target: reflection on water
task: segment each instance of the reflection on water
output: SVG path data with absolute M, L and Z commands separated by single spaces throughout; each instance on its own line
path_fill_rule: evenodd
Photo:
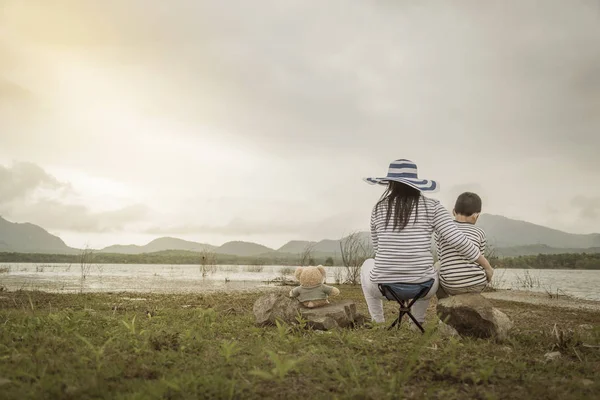
M 94 265 L 84 279 L 79 265 L 57 264 L 42 264 L 0 263 L 0 284 L 10 290 L 24 289 L 63 292 L 194 292 L 268 289 L 274 286 L 271 281 L 282 278 L 293 279 L 294 268 L 287 266 L 248 266 L 226 265 L 218 266 L 216 272 L 203 275 L 199 266 L 189 265 L 139 265 L 117 264 Z M 541 292 L 565 293 L 576 297 L 600 301 L 600 271 L 584 270 L 545 270 L 499 269 L 495 272 L 494 283 L 497 288 L 529 290 Z M 339 277 L 340 267 L 328 267 L 327 272 L 327 283 L 334 283 Z
M 79 265 L 57 264 L 6 264 L 0 264 L 0 271 L 7 271 L 0 274 L 0 283 L 11 291 L 20 289 L 65 292 L 160 292 L 166 293 L 181 292 L 198 292 L 230 290 L 249 290 L 273 287 L 273 279 L 282 277 L 282 267 L 262 267 L 229 265 L 217 267 L 214 273 L 203 273 L 199 266 L 187 265 L 135 265 L 117 264 L 93 265 L 87 274 L 83 275 Z M 283 273 L 294 272 L 288 268 Z M 287 274 L 288 279 L 293 277 Z
M 539 269 L 497 269 L 494 274 L 493 284 L 498 288 L 503 289 L 508 289 L 527 290 L 537 292 L 553 294 L 566 294 L 574 297 L 591 300 L 600 300 L 600 270 L 561 270 Z

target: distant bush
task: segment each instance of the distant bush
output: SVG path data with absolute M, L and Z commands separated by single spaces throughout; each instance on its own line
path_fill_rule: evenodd
M 200 270 L 202 277 L 206 277 L 209 274 L 214 274 L 217 270 L 216 266 L 217 262 L 216 254 L 214 252 L 207 250 L 203 250 L 200 254 Z
M 336 267 L 334 270 L 334 278 L 335 284 L 339 285 L 344 283 L 344 278 L 343 280 L 344 274 L 344 268 L 342 267 Z
M 518 268 L 527 269 L 527 268 L 540 269 L 600 269 L 600 253 L 594 253 L 590 254 L 584 253 L 575 253 L 571 254 L 553 254 L 551 255 L 541 254 L 534 256 L 523 256 L 508 258 L 500 258 L 495 261 L 495 266 L 502 268 Z

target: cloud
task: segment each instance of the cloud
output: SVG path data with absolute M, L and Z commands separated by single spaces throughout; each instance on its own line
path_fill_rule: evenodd
M 31 101 L 34 95 L 27 89 L 22 86 L 3 78 L 0 75 L 0 102 L 4 102 L 8 103 L 11 102 L 21 103 Z
M 349 233 L 355 230 L 368 230 L 368 220 L 358 213 L 338 213 L 322 218 L 308 218 L 303 221 L 292 217 L 285 221 L 280 220 L 236 218 L 225 224 L 219 225 L 197 225 L 193 224 L 153 226 L 144 232 L 151 234 L 164 235 L 178 234 L 183 235 L 220 235 L 233 237 L 238 236 L 250 237 L 267 235 L 301 239 L 312 239 L 319 240 L 325 238 L 334 238 L 341 237 L 343 233 Z M 339 226 L 344 226 L 346 230 L 340 231 Z
M 233 235 L 237 234 L 242 235 L 283 234 L 289 234 L 300 228 L 298 224 L 292 223 L 283 223 L 276 221 L 271 223 L 264 221 L 252 221 L 242 218 L 235 218 L 228 223 L 221 225 L 188 224 L 159 226 L 152 227 L 146 230 L 147 233 L 164 235 L 165 234 L 214 234 Z
M 60 190 L 70 189 L 67 183 L 60 182 L 37 165 L 29 162 L 16 162 L 10 167 L 5 167 L 0 164 L 0 204 L 6 203 L 16 200 L 22 200 L 39 189 Z
M 36 201 L 25 208 L 13 207 L 9 209 L 9 213 L 13 219 L 35 223 L 45 228 L 55 230 L 63 230 L 81 232 L 115 232 L 124 230 L 134 224 L 144 220 L 149 214 L 148 207 L 141 204 L 135 204 L 114 210 L 104 211 L 92 211 L 84 205 L 66 204 L 54 200 L 42 199 Z
M 165 60 L 181 60 L 176 66 L 168 61 L 156 62 L 167 70 L 174 70 L 170 84 L 181 96 L 195 99 L 205 106 L 188 109 L 206 123 L 235 132 L 244 143 L 292 155 L 302 148 L 316 152 L 343 147 L 345 155 L 360 153 L 374 143 L 386 143 L 387 147 L 408 149 L 422 147 L 424 142 L 452 149 L 492 148 L 512 153 L 512 158 L 543 154 L 549 149 L 558 150 L 574 162 L 599 165 L 591 144 L 600 145 L 597 133 L 600 121 L 596 110 L 600 100 L 600 84 L 596 72 L 600 66 L 599 27 L 597 15 L 591 15 L 587 3 L 578 7 L 559 1 L 547 2 L 542 13 L 532 2 L 518 2 L 506 6 L 475 6 L 471 1 L 448 5 L 425 3 L 420 6 L 331 3 L 327 13 L 307 2 L 260 3 L 249 9 L 243 5 L 202 7 L 203 36 L 196 40 L 188 36 L 198 22 L 176 12 L 191 3 L 180 3 L 163 20 L 164 41 L 157 44 L 157 53 Z M 148 29 L 155 13 L 149 12 L 127 31 Z M 380 152 L 365 152 L 364 157 L 380 158 Z M 330 17 L 342 6 L 344 18 Z M 514 21 L 509 30 L 505 20 Z M 498 162 L 494 153 L 489 158 Z
M 600 59 L 598 5 L 594 0 L 571 2 L 524 0 L 501 2 L 351 2 L 336 0 L 325 3 L 292 0 L 213 2 L 191 0 L 163 1 L 157 0 L 28 2 L 9 0 L 1 17 L 0 60 L 0 91 L 24 102 L 0 110 L 0 158 L 14 157 L 81 171 L 139 187 L 144 196 L 113 207 L 118 216 L 95 214 L 107 211 L 77 200 L 64 215 L 73 215 L 78 221 L 48 221 L 55 225 L 94 230 L 125 229 L 139 223 L 146 203 L 151 210 L 141 231 L 198 234 L 205 232 L 236 237 L 262 232 L 295 237 L 314 235 L 338 237 L 346 230 L 364 227 L 378 191 L 361 183 L 360 177 L 384 173 L 390 160 L 402 157 L 415 160 L 423 177 L 440 180 L 442 203 L 450 209 L 459 193 L 468 189 L 482 195 L 485 211 L 544 224 L 573 219 L 572 230 L 596 229 L 564 211 L 559 216 L 545 211 L 559 209 L 577 195 L 592 198 L 600 194 L 592 183 L 600 166 L 597 150 L 600 146 Z M 581 212 L 592 217 L 598 210 L 582 202 Z M 221 202 L 223 196 L 237 197 L 235 201 Z M 56 203 L 66 205 L 66 199 L 49 198 Z M 196 204 L 182 206 L 186 199 L 195 199 Z M 55 204 L 37 205 L 50 211 Z
M 600 196 L 598 197 L 577 196 L 573 198 L 571 204 L 578 210 L 580 218 L 584 220 L 596 220 L 600 218 Z
M 48 229 L 84 232 L 100 232 L 124 230 L 131 224 L 138 223 L 146 218 L 149 212 L 148 207 L 142 204 L 133 204 L 111 210 L 96 211 L 83 204 L 71 203 L 72 198 L 80 195 L 69 183 L 61 182 L 42 168 L 35 164 L 27 162 L 14 162 L 10 167 L 0 166 L 0 211 L 3 215 L 20 222 L 32 222 Z
M 598 164 L 591 145 L 600 143 L 596 133 L 600 124 L 596 110 L 600 100 L 600 47 L 596 45 L 600 29 L 592 2 L 582 2 L 575 6 L 560 0 L 546 1 L 542 12 L 534 1 L 514 1 L 505 6 L 458 2 L 451 5 L 424 2 L 416 6 L 403 1 L 397 4 L 332 2 L 316 8 L 312 2 L 284 1 L 240 2 L 224 4 L 183 0 L 170 3 L 168 8 L 161 2 L 135 0 L 127 2 L 69 2 L 63 13 L 54 5 L 22 6 L 22 22 L 10 25 L 25 40 L 74 51 L 98 65 L 134 65 L 140 79 L 128 78 L 130 86 L 141 92 L 154 88 L 142 101 L 149 112 L 207 126 L 257 151 L 275 151 L 281 154 L 296 154 L 300 148 L 317 154 L 344 146 L 344 154 L 357 154 L 375 143 L 386 143 L 386 147 L 419 151 L 426 136 L 432 145 L 456 149 L 463 143 L 470 149 L 484 147 L 513 152 L 513 158 L 542 154 L 550 148 L 579 163 Z M 382 150 L 363 155 L 374 160 L 381 158 Z M 34 28 L 32 14 L 38 17 L 44 30 Z M 129 17 L 137 9 L 135 20 Z

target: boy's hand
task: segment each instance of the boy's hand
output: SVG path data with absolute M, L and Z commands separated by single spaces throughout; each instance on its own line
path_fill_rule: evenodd
M 489 284 L 491 282 L 493 277 L 494 271 L 492 268 L 486 268 L 485 271 L 486 277 Z

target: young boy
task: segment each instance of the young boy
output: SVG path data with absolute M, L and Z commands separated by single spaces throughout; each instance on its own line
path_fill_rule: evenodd
M 440 266 L 439 272 L 440 280 L 440 288 L 438 292 L 438 297 L 483 291 L 492 278 L 493 274 L 493 269 L 486 269 L 478 264 L 464 259 L 456 250 L 443 239 L 439 238 L 436 233 L 435 238 Z M 457 198 L 453 212 L 457 228 L 465 234 L 480 250 L 483 255 L 485 251 L 486 243 L 486 236 L 484 231 L 475 225 L 482 208 L 481 198 L 476 193 L 465 192 Z

